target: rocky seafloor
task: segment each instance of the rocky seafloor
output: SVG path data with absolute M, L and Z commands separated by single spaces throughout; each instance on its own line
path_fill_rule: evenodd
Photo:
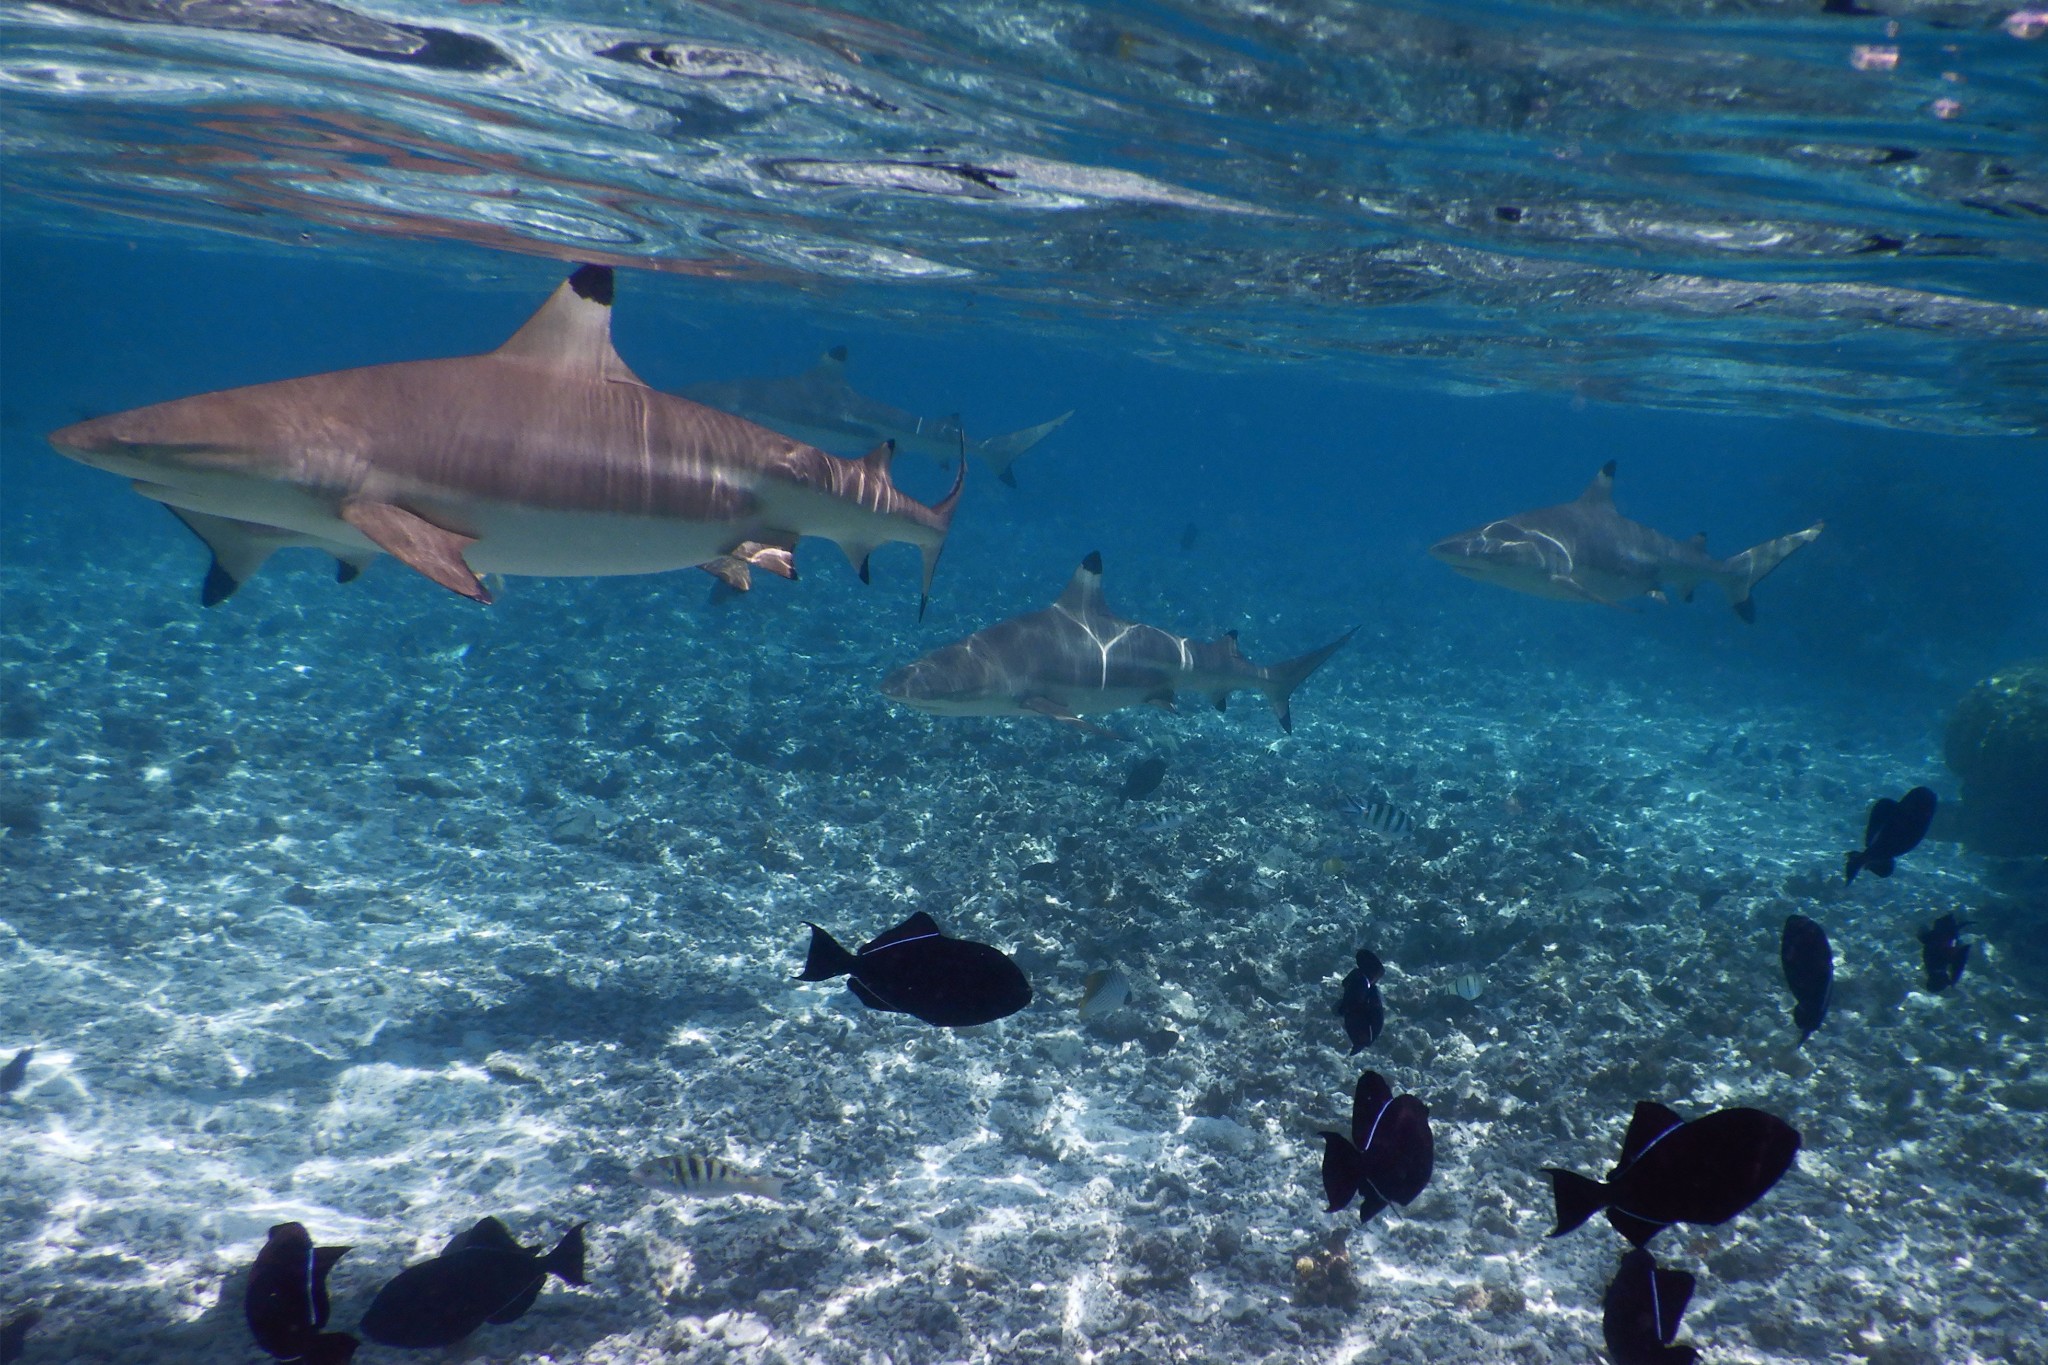
M 833 571 L 710 608 L 696 579 L 520 585 L 483 613 L 383 565 L 346 590 L 284 561 L 228 605 L 202 615 L 183 581 L 191 556 L 166 533 L 160 578 L 78 564 L 60 597 L 28 554 L 0 569 L 0 1057 L 35 1046 L 25 1083 L 0 1104 L 0 1313 L 39 1308 L 23 1362 L 253 1362 L 240 1281 L 269 1225 L 292 1218 L 353 1251 L 333 1273 L 334 1325 L 349 1330 L 379 1283 L 485 1213 L 537 1244 L 589 1219 L 590 1288 L 549 1287 L 519 1322 L 484 1329 L 445 1358 L 504 1362 L 1582 1362 L 1598 1357 L 1600 1294 L 1624 1244 L 1601 1221 L 1553 1242 L 1545 1164 L 1604 1173 L 1635 1101 L 1769 1108 L 1805 1135 L 1795 1170 L 1741 1218 L 1659 1238 L 1659 1258 L 1701 1279 L 1683 1334 L 1709 1361 L 1967 1365 L 2048 1357 L 2048 1083 L 2039 881 L 1930 841 L 1889 880 L 1842 885 L 1840 861 L 1872 796 L 1942 782 L 1936 716 L 1871 716 L 1828 694 L 1705 672 L 1674 686 L 1649 640 L 1594 667 L 1542 655 L 1542 624 L 1573 607 L 1517 600 L 1519 643 L 1426 609 L 1375 622 L 1299 695 L 1289 738 L 1258 702 L 1120 717 L 1125 746 L 1038 721 L 941 721 L 889 708 L 872 688 L 883 667 L 942 638 Z M 857 943 L 916 910 L 1014 953 L 1038 991 L 1022 1014 L 957 1033 L 866 1011 L 838 983 L 796 984 L 807 919 Z M 1316 1129 L 1341 1125 L 1361 1065 L 1429 1103 L 1438 1149 L 1434 1183 L 1369 1224 L 1322 1210 Z M 1778 928 L 1796 910 L 1828 927 L 1840 977 L 1827 1026 L 1799 1049 L 1778 967 Z M 686 1200 L 633 1185 L 635 1163 L 665 1152 L 707 1153 L 788 1180 L 784 1199 Z M 1387 1032 L 1352 1059 L 1330 1003 L 1359 945 L 1386 958 Z M 1983 939 L 1956 989 L 1921 993 L 1916 928 L 1952 909 Z M 1084 1023 L 1073 1008 L 1086 972 L 1114 964 L 1135 987 L 1129 1007 Z M 1409 808 L 1424 827 L 1394 842 L 1364 832 L 1338 786 Z M 1246 628 L 1258 659 L 1316 644 L 1320 607 Z M 1122 773 L 1147 748 L 1170 758 L 1165 788 L 1141 804 L 1116 799 Z

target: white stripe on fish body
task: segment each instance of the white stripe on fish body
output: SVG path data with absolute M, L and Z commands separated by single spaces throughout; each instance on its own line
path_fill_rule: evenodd
M 1362 822 L 1368 830 L 1383 838 L 1393 840 L 1405 838 L 1414 832 L 1417 823 L 1411 813 L 1390 803 L 1370 801 L 1359 804 L 1358 809 Z
M 781 1179 L 744 1172 L 717 1158 L 688 1154 L 656 1157 L 635 1168 L 630 1177 L 637 1183 L 653 1190 L 696 1197 L 712 1197 L 741 1194 L 770 1198 L 780 1197 L 784 1183 Z

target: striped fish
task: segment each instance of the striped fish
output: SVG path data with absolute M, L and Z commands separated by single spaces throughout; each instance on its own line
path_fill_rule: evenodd
M 1090 972 L 1084 979 L 1084 992 L 1077 1006 L 1079 1017 L 1085 1020 L 1092 1020 L 1106 1015 L 1123 1006 L 1130 1000 L 1131 990 L 1128 980 L 1120 970 L 1113 967 Z
M 695 1197 L 713 1197 L 742 1194 L 771 1198 L 779 1197 L 784 1183 L 781 1179 L 744 1172 L 717 1158 L 689 1154 L 656 1157 L 635 1168 L 630 1176 L 636 1183 L 654 1190 Z
M 1412 835 L 1416 827 L 1415 817 L 1406 810 L 1387 802 L 1376 800 L 1362 801 L 1339 788 L 1340 794 L 1367 829 L 1384 839 L 1393 840 L 1404 839 Z

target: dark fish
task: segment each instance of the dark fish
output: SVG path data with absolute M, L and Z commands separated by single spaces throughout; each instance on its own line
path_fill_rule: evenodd
M 1959 942 L 1960 933 L 1969 927 L 1969 922 L 1959 922 L 1953 913 L 1944 915 L 1917 935 L 1923 946 L 1923 964 L 1927 974 L 1926 989 L 1929 993 L 1940 993 L 1959 980 L 1972 945 Z
M 1895 860 L 1916 846 L 1927 833 L 1937 806 L 1937 795 L 1926 787 L 1915 787 L 1897 801 L 1882 797 L 1874 803 L 1867 819 L 1864 850 L 1849 852 L 1845 858 L 1845 881 L 1853 881 L 1858 871 L 1866 869 L 1878 877 L 1889 877 L 1894 869 Z
M 1181 534 L 1180 541 L 1180 550 L 1185 553 L 1193 551 L 1198 543 L 1199 535 L 1199 529 L 1195 523 L 1190 522 L 1186 524 Z
M 1355 1087 L 1350 1138 L 1330 1130 L 1319 1132 L 1325 1143 L 1321 1174 L 1330 1213 L 1345 1208 L 1354 1196 L 1360 1198 L 1360 1221 L 1369 1220 L 1391 1202 L 1406 1206 L 1427 1186 L 1433 1171 L 1433 1141 L 1426 1105 L 1413 1095 L 1394 1096 L 1387 1081 L 1376 1071 L 1365 1071 Z
M 1695 1277 L 1687 1272 L 1659 1268 L 1648 1252 L 1639 1248 L 1625 1254 L 1603 1300 L 1603 1334 L 1613 1365 L 1691 1365 L 1699 1356 L 1695 1346 L 1672 1344 L 1695 1287 Z
M 984 1023 L 1015 1013 L 1031 1001 L 1032 991 L 1022 971 L 1004 954 L 989 945 L 945 936 L 928 914 L 920 911 L 851 954 L 818 924 L 806 922 L 813 934 L 800 981 L 821 981 L 847 974 L 851 992 L 871 1009 L 906 1013 L 938 1027 L 962 1027 Z
M 0 1365 L 11 1365 L 21 1359 L 27 1334 L 41 1319 L 41 1312 L 36 1309 L 26 1309 L 0 1321 Z
M 1785 921 L 1781 941 L 1781 963 L 1786 982 L 1794 997 L 1793 1020 L 1801 1030 L 1801 1044 L 1823 1023 L 1830 1002 L 1833 977 L 1833 954 L 1828 938 L 1819 923 L 1794 913 Z
M 1125 777 L 1119 794 L 1122 801 L 1142 800 L 1158 790 L 1168 769 L 1168 764 L 1165 758 L 1153 754 L 1134 764 Z
M 321 1332 L 330 1317 L 326 1279 L 333 1266 L 350 1248 L 343 1246 L 315 1247 L 305 1226 L 295 1221 L 272 1226 L 249 1274 L 244 1301 L 246 1321 L 258 1346 L 278 1360 L 308 1362 L 312 1365 L 338 1365 L 351 1359 L 359 1343 L 353 1335 Z
M 1671 1223 L 1720 1224 L 1742 1212 L 1781 1178 L 1800 1149 L 1800 1134 L 1782 1120 L 1754 1108 L 1727 1108 L 1688 1122 L 1661 1104 L 1640 1102 L 1625 1136 L 1621 1156 L 1604 1184 L 1566 1170 L 1545 1168 L 1553 1183 L 1558 1223 L 1549 1236 L 1567 1234 L 1604 1207 L 1617 1230 L 1639 1248 Z
M 374 1342 L 399 1348 L 440 1348 L 462 1340 L 486 1323 L 503 1324 L 516 1320 L 532 1306 L 550 1272 L 570 1284 L 587 1284 L 583 1271 L 585 1250 L 582 1224 L 575 1225 L 547 1255 L 519 1246 L 501 1222 L 488 1216 L 452 1239 L 438 1257 L 407 1267 L 381 1288 L 362 1317 L 361 1332 Z
M 25 1078 L 34 1051 L 34 1047 L 26 1047 L 17 1052 L 4 1068 L 0 1068 L 0 1095 L 8 1094 L 19 1087 Z
M 1357 965 L 1344 977 L 1335 1011 L 1342 1019 L 1353 1054 L 1372 1044 L 1385 1026 L 1384 1002 L 1377 984 L 1384 972 L 1384 965 L 1370 950 L 1360 949 L 1356 955 Z

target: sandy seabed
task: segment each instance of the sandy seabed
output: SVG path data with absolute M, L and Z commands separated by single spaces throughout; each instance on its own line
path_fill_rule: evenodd
M 1805 1135 L 1793 1173 L 1733 1223 L 1660 1236 L 1659 1259 L 1701 1279 L 1683 1334 L 1711 1364 L 1824 1361 L 1959 1365 L 2048 1358 L 2048 1071 L 2044 1071 L 2038 884 L 1930 841 L 1889 881 L 1841 885 L 1840 856 L 1872 796 L 1943 779 L 1932 723 L 1872 728 L 1819 698 L 1758 697 L 1736 679 L 1661 683 L 1652 657 L 1578 670 L 1476 652 L 1451 618 L 1373 624 L 1299 695 L 1289 738 L 1257 702 L 1123 717 L 1124 747 L 1041 722 L 940 721 L 886 707 L 873 680 L 935 638 L 831 574 L 713 608 L 691 577 L 664 596 L 590 584 L 522 585 L 481 615 L 384 565 L 344 590 L 294 565 L 202 616 L 167 536 L 162 576 L 141 582 L 80 565 L 63 610 L 29 556 L 6 568 L 0 676 L 0 1056 L 35 1045 L 26 1083 L 0 1105 L 0 1312 L 40 1308 L 23 1362 L 258 1362 L 241 1317 L 241 1278 L 271 1224 L 292 1219 L 353 1250 L 333 1273 L 334 1327 L 350 1330 L 379 1283 L 485 1213 L 535 1245 L 589 1219 L 589 1289 L 551 1284 L 523 1320 L 482 1330 L 444 1358 L 504 1362 L 1526 1362 L 1598 1359 L 1600 1294 L 1625 1245 L 1600 1221 L 1554 1242 L 1544 1164 L 1604 1173 L 1635 1102 L 1769 1108 Z M 1023 1014 L 958 1033 L 864 1010 L 838 983 L 796 984 L 808 918 L 857 943 L 916 910 L 1014 953 L 1038 991 Z M 1438 1167 L 1422 1197 L 1367 1224 L 1322 1211 L 1315 1129 L 1341 1125 L 1361 1065 L 1430 1104 Z M 1822 921 L 1839 959 L 1834 1013 L 1798 1050 L 1776 953 L 1790 911 Z M 786 1199 L 685 1200 L 640 1189 L 627 1171 L 664 1152 L 708 1154 L 787 1179 Z M 1359 945 L 1386 958 L 1387 1032 L 1352 1059 L 1330 1005 Z M 1921 994 L 1916 927 L 1953 908 L 1984 937 L 1955 991 Z M 1392 843 L 1362 831 L 1337 783 L 1411 809 L 1424 828 Z M 1072 1008 L 1089 969 L 1114 965 L 1134 983 L 1130 1007 L 1087 1023 Z M 1114 799 L 1120 775 L 1146 747 L 1172 762 L 1164 790 L 1141 806 Z M 1246 632 L 1260 659 L 1316 643 L 1291 622 Z

